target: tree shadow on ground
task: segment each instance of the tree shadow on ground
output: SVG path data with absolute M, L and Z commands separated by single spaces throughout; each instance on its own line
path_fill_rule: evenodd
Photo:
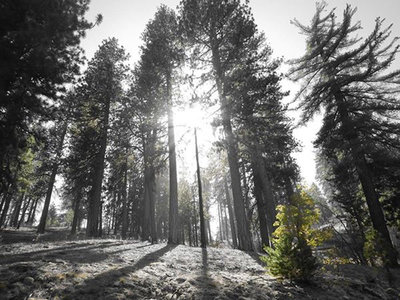
M 77 289 L 72 292 L 66 289 L 55 291 L 54 294 L 63 297 L 67 297 L 67 299 L 113 299 L 112 292 L 120 292 L 124 289 L 117 284 L 121 278 L 125 278 L 129 275 L 139 270 L 144 268 L 152 263 L 157 261 L 168 252 L 174 249 L 177 245 L 169 244 L 153 252 L 146 254 L 135 263 L 121 268 L 114 269 L 101 273 L 93 278 L 88 279 L 81 283 L 78 289 Z M 134 287 L 132 292 L 141 292 L 136 290 L 139 286 Z M 144 295 L 142 292 L 141 296 L 149 296 L 152 294 Z M 133 299 L 142 299 L 140 298 L 133 297 Z
M 98 250 L 111 247 L 115 247 L 126 244 L 122 242 L 104 242 L 99 244 L 83 243 L 71 245 L 49 249 L 30 252 L 29 251 L 18 254 L 0 255 L 0 265 L 7 264 L 27 262 L 33 262 L 41 260 L 46 261 L 51 261 L 57 259 L 59 259 L 73 263 L 92 263 L 101 261 L 107 259 L 112 253 L 98 251 Z M 126 250 L 130 250 L 128 247 Z
M 219 294 L 220 292 L 218 287 L 216 283 L 211 277 L 209 273 L 209 261 L 208 252 L 207 248 L 203 248 L 201 249 L 202 259 L 201 274 L 196 279 L 197 286 L 199 290 L 199 294 L 202 300 L 203 299 L 212 299 L 216 298 Z

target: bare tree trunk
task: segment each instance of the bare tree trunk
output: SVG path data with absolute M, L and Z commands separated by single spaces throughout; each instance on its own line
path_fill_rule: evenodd
M 153 243 L 157 243 L 158 241 L 156 223 L 155 203 L 156 199 L 155 195 L 156 191 L 155 172 L 154 167 L 152 170 L 150 183 L 150 226 L 151 242 Z
M 248 192 L 249 194 L 249 186 L 247 182 L 246 173 L 245 163 L 242 160 L 241 164 L 242 176 L 243 176 L 244 198 L 245 207 L 246 215 L 249 217 L 247 218 L 251 217 L 249 215 L 250 202 Z
M 342 129 L 344 138 L 349 142 L 352 156 L 368 207 L 369 212 L 374 229 L 378 232 L 383 239 L 388 253 L 387 252 L 388 265 L 393 266 L 398 266 L 397 257 L 397 252 L 393 246 L 386 223 L 382 208 L 380 204 L 378 195 L 375 189 L 373 181 L 373 176 L 370 169 L 367 164 L 356 129 L 354 127 L 348 113 L 346 106 L 345 99 L 341 93 L 336 93 L 335 98 L 338 103 L 338 111 L 343 125 Z
M 250 232 L 249 223 L 246 216 L 245 208 L 242 191 L 238 160 L 237 144 L 233 133 L 231 121 L 231 106 L 225 94 L 223 86 L 224 80 L 224 74 L 222 70 L 218 46 L 213 39 L 216 35 L 214 31 L 210 34 L 213 65 L 215 73 L 216 84 L 219 95 L 223 126 L 225 134 L 227 154 L 231 179 L 233 196 L 234 209 L 236 217 L 238 233 L 239 247 L 237 248 L 248 251 L 253 251 L 253 245 Z M 211 28 L 212 32 L 215 29 Z
M 222 224 L 221 215 L 220 202 L 218 202 L 218 220 L 219 236 L 219 240 L 222 241 L 223 239 L 223 228 Z
M 96 155 L 95 159 L 94 172 L 92 180 L 92 186 L 91 190 L 89 194 L 89 201 L 87 217 L 87 222 L 86 235 L 89 237 L 99 237 L 99 217 L 101 214 L 101 200 L 102 184 L 104 172 L 104 163 L 107 144 L 109 122 L 109 118 L 111 99 L 111 95 L 106 99 L 104 115 L 102 116 L 104 119 L 101 125 L 101 133 L 99 137 L 100 141 L 99 149 Z
M 169 193 L 170 193 L 169 202 L 169 228 L 168 243 L 177 244 L 179 243 L 179 227 L 178 204 L 178 192 L 177 171 L 176 156 L 175 141 L 174 124 L 172 108 L 171 89 L 171 81 L 170 74 L 168 71 L 167 78 L 167 88 L 168 122 L 168 137 L 169 159 L 169 184 L 170 188 Z
M 10 219 L 10 223 L 9 225 L 16 228 L 18 225 L 19 216 L 21 211 L 21 207 L 24 200 L 25 193 L 22 193 L 20 198 L 16 201 L 12 215 Z
M 124 178 L 123 182 L 122 199 L 123 203 L 122 204 L 122 228 L 121 235 L 122 239 L 126 239 L 127 235 L 128 224 L 128 220 L 127 201 L 127 173 L 128 169 L 127 160 L 128 158 L 126 153 L 126 156 L 124 166 Z
M 193 192 L 193 207 L 194 225 L 194 244 L 197 248 L 198 246 L 198 235 L 197 218 L 196 201 L 194 194 Z
M 237 240 L 236 227 L 234 215 L 232 206 L 231 201 L 229 190 L 226 177 L 224 177 L 224 183 L 226 200 L 228 208 L 228 212 L 229 216 L 231 231 L 232 238 L 232 242 L 233 248 L 237 248 L 238 246 Z
M 75 235 L 78 223 L 78 221 L 80 213 L 80 206 L 82 195 L 82 187 L 80 184 L 80 182 L 77 182 L 78 187 L 77 188 L 77 192 L 75 197 L 74 206 L 74 213 L 73 220 L 72 222 L 70 235 Z
M 18 230 L 24 221 L 26 212 L 29 205 L 32 199 L 30 198 L 28 198 L 25 202 L 23 208 L 21 216 L 17 226 L 17 228 Z
M 198 191 L 199 199 L 199 205 L 200 225 L 200 236 L 201 246 L 202 248 L 206 248 L 207 244 L 206 234 L 205 229 L 206 231 L 205 224 L 204 215 L 203 200 L 202 187 L 201 176 L 199 160 L 198 148 L 197 139 L 197 131 L 195 127 L 194 131 L 195 139 L 195 151 L 197 170 Z
M 265 210 L 265 206 L 261 185 L 262 185 L 260 175 L 254 163 L 252 165 L 253 170 L 254 190 L 254 194 L 256 201 L 257 208 L 258 214 L 259 225 L 261 238 L 262 246 L 267 245 L 267 246 L 271 246 L 271 235 L 268 231 L 267 219 L 266 217 Z
M 60 162 L 59 161 L 61 157 L 64 141 L 68 127 L 68 121 L 64 121 L 64 122 L 59 140 L 56 151 L 56 160 L 53 164 L 50 177 L 45 200 L 39 225 L 38 224 L 37 233 L 43 234 L 45 230 L 48 212 L 50 204 L 53 189 Z
M 253 149 L 252 154 L 252 165 L 254 168 L 255 174 L 257 174 L 262 191 L 262 195 L 264 210 L 266 216 L 266 220 L 268 233 L 268 238 L 270 245 L 272 241 L 272 235 L 275 229 L 274 223 L 276 218 L 276 206 L 271 183 L 269 176 L 266 171 L 266 168 L 264 160 L 259 149 L 258 143 Z
M 29 213 L 29 214 L 28 218 L 27 223 L 31 225 L 34 223 L 36 212 L 37 205 L 39 201 L 39 198 L 38 198 L 34 201 L 33 205 L 34 204 Z

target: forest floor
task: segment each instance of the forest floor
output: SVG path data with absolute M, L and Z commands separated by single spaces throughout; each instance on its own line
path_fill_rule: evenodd
M 43 235 L 37 236 L 33 229 L 0 231 L 0 299 L 145 299 L 336 299 L 400 299 L 400 270 L 389 270 L 353 265 L 323 266 L 310 283 L 302 285 L 276 279 L 267 275 L 256 254 L 225 248 L 210 248 L 204 249 L 180 245 L 154 244 L 132 240 L 123 241 L 114 239 L 67 240 L 67 231 L 53 229 Z

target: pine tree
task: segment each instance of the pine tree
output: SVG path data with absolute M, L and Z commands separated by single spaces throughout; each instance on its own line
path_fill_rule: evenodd
M 110 112 L 112 104 L 119 98 L 123 97 L 122 81 L 126 79 L 127 66 L 125 64 L 127 57 L 124 49 L 120 46 L 115 38 L 110 38 L 102 43 L 92 59 L 84 76 L 83 82 L 78 91 L 80 98 L 87 103 L 87 113 L 84 117 L 88 118 L 85 125 L 89 127 L 92 132 L 92 149 L 94 149 L 90 170 L 90 191 L 88 197 L 88 209 L 86 234 L 90 237 L 95 237 L 100 235 L 101 224 L 100 219 L 102 213 L 101 208 L 102 183 L 104 174 L 106 149 L 108 144 L 108 134 L 110 123 Z
M 293 61 L 293 67 L 290 73 L 294 79 L 304 79 L 304 85 L 298 95 L 303 113 L 302 121 L 306 122 L 311 119 L 319 110 L 324 109 L 324 116 L 323 125 L 319 133 L 318 145 L 323 148 L 331 147 L 328 137 L 332 136 L 341 141 L 335 145 L 335 150 L 343 152 L 351 158 L 364 194 L 373 226 L 385 242 L 387 250 L 387 259 L 388 265 L 397 265 L 397 254 L 391 242 L 380 202 L 377 188 L 378 180 L 371 163 L 375 160 L 372 154 L 379 148 L 389 154 L 393 152 L 398 153 L 398 136 L 400 127 L 390 119 L 400 108 L 399 99 L 395 97 L 399 90 L 400 80 L 400 70 L 389 70 L 390 66 L 394 61 L 400 45 L 395 45 L 396 39 L 389 41 L 391 26 L 384 27 L 382 18 L 376 19 L 374 30 L 366 39 L 362 40 L 351 35 L 361 28 L 360 23 L 352 24 L 352 19 L 356 11 L 348 5 L 344 11 L 342 22 L 338 22 L 333 10 L 323 15 L 326 4 L 319 4 L 310 26 L 304 26 L 297 21 L 293 22 L 307 37 L 307 53 L 302 57 Z
M 27 141 L 31 135 L 39 136 L 43 122 L 55 119 L 53 114 L 57 109 L 60 99 L 59 95 L 64 92 L 64 84 L 72 81 L 79 70 L 79 65 L 82 61 L 82 51 L 79 45 L 80 40 L 88 29 L 93 25 L 85 19 L 84 14 L 88 10 L 89 0 L 73 1 L 50 0 L 42 1 L 17 1 L 1 1 L 0 6 L 1 13 L 0 24 L 0 91 L 0 109 L 2 113 L 0 117 L 0 194 L 5 194 L 15 178 L 12 170 L 20 156 L 26 149 Z
M 237 142 L 233 131 L 232 116 L 232 105 L 234 100 L 229 94 L 227 87 L 227 76 L 245 54 L 248 49 L 248 44 L 256 32 L 256 28 L 248 4 L 241 4 L 239 0 L 232 1 L 228 0 L 218 1 L 204 0 L 200 1 L 186 0 L 181 2 L 181 26 L 188 44 L 198 45 L 194 52 L 204 61 L 208 62 L 208 67 L 212 68 L 213 79 L 216 86 L 221 110 L 222 124 L 224 130 L 233 192 L 233 200 L 238 232 L 239 248 L 245 250 L 252 250 L 253 246 L 248 221 L 246 217 L 245 208 L 241 185 L 239 166 Z

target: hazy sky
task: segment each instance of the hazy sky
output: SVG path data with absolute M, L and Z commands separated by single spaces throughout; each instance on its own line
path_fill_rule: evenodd
M 172 8 L 176 8 L 180 0 L 92 0 L 88 16 L 89 20 L 93 20 L 96 14 L 101 13 L 104 18 L 102 24 L 89 31 L 82 45 L 86 52 L 86 56 L 90 59 L 103 39 L 110 37 L 116 37 L 119 41 L 131 55 L 131 63 L 137 62 L 139 55 L 139 47 L 142 43 L 140 38 L 146 24 L 153 16 L 158 6 L 164 4 Z M 250 0 L 250 5 L 253 9 L 253 13 L 260 30 L 264 31 L 268 41 L 276 56 L 282 56 L 286 59 L 296 58 L 303 54 L 305 47 L 304 37 L 298 33 L 298 29 L 289 22 L 295 18 L 304 23 L 309 24 L 315 10 L 315 1 L 307 0 Z M 333 0 L 328 2 L 328 8 L 337 7 L 337 16 L 341 17 L 343 9 L 347 3 L 359 8 L 353 20 L 360 20 L 364 29 L 361 33 L 364 37 L 372 30 L 375 18 L 379 16 L 386 19 L 387 24 L 393 23 L 393 36 L 400 36 L 400 20 L 399 16 L 400 6 L 400 0 Z M 294 133 L 296 138 L 300 140 L 303 145 L 303 151 L 295 155 L 304 177 L 309 184 L 314 181 L 315 167 L 312 143 L 320 125 L 320 119 L 318 118 L 306 127 L 296 129 Z M 288 99 L 288 102 L 293 96 L 298 85 L 285 82 L 284 86 L 292 91 Z M 395 64 L 400 68 L 400 61 L 398 57 Z

